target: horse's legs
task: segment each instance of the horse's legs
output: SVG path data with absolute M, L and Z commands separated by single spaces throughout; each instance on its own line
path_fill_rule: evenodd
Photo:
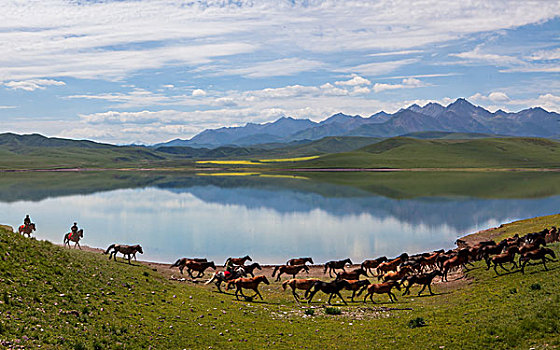
M 295 291 L 295 288 L 292 288 L 292 293 L 297 303 L 298 301 L 299 303 L 299 297 Z
M 418 291 L 418 295 L 419 297 L 421 293 L 425 290 L 426 286 L 425 284 L 419 292 Z
M 375 301 L 373 299 L 373 294 L 374 293 L 370 294 L 369 293 L 370 299 L 372 302 L 373 303 L 375 304 Z
M 354 302 L 354 297 L 356 293 L 356 289 L 355 291 L 354 289 L 351 297 L 351 302 Z
M 237 287 L 235 294 L 237 300 L 239 300 L 239 298 L 238 294 L 240 290 L 240 289 L 241 288 Z
M 330 278 L 334 277 L 332 275 L 332 271 L 333 273 L 334 269 L 335 268 L 329 267 L 329 276 Z
M 336 296 L 337 294 L 339 298 L 343 301 L 345 305 L 348 305 L 346 301 L 344 299 L 340 293 L 340 291 L 338 291 L 337 293 L 336 291 Z
M 308 304 L 310 304 L 313 298 L 317 291 L 318 290 L 312 290 L 309 294 L 308 300 Z
M 282 273 L 283 272 L 279 272 L 279 274 L 277 276 L 276 280 L 277 282 L 281 280 L 280 277 L 280 276 Z
M 262 296 L 258 290 L 259 289 L 255 289 L 256 293 L 256 295 L 257 295 L 262 299 L 260 300 L 264 300 Z
M 546 271 L 548 271 L 546 264 L 546 257 L 543 257 L 542 261 L 543 263 L 543 265 Z
M 428 288 L 431 295 L 435 295 L 436 294 L 432 292 L 431 288 L 431 284 L 432 283 L 428 284 Z

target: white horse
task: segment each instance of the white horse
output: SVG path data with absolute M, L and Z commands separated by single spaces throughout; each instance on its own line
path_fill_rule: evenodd
M 246 277 L 247 275 L 246 270 L 241 267 L 236 267 L 233 272 L 231 272 L 229 276 L 226 277 L 225 271 L 219 271 L 214 273 L 210 279 L 206 282 L 205 281 L 205 285 L 207 285 L 213 282 L 215 283 L 217 287 L 219 292 L 222 293 L 221 287 L 221 283 L 229 281 L 238 278 L 242 277 Z

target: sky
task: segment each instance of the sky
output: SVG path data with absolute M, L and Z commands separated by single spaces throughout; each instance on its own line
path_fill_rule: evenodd
M 539 105 L 549 111 L 560 112 L 560 1 L 463 0 L 291 1 L 282 0 L 240 1 L 110 0 L 0 0 L 0 132 L 31 133 L 120 144 L 164 142 L 175 138 L 188 139 L 205 129 L 268 122 L 284 116 L 319 121 L 339 112 L 367 117 L 382 110 L 391 113 L 415 103 L 437 102 L 446 105 L 460 97 L 491 110 L 515 111 Z

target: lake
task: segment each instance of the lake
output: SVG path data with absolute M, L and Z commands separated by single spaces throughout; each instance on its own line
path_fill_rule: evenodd
M 256 261 L 269 264 L 283 263 L 290 257 L 312 256 L 316 263 L 349 257 L 355 262 L 383 255 L 395 256 L 405 251 L 411 253 L 454 247 L 454 239 L 469 233 L 519 219 L 557 213 L 560 206 L 560 175 L 556 173 L 350 173 L 333 174 L 315 173 L 272 175 L 209 174 L 137 172 L 86 172 L 78 173 L 0 173 L 0 223 L 18 226 L 27 213 L 38 226 L 37 238 L 59 243 L 74 221 L 84 230 L 83 245 L 105 248 L 112 243 L 141 244 L 145 252 L 141 259 L 170 263 L 181 257 L 206 257 L 221 264 L 229 256 L 241 256 L 248 254 Z

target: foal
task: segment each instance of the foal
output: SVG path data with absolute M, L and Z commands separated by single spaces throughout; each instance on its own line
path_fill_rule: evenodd
M 263 274 L 255 277 L 249 278 L 238 278 L 227 283 L 226 291 L 229 289 L 231 285 L 235 285 L 236 289 L 235 295 L 237 300 L 239 300 L 239 292 L 243 297 L 248 298 L 243 293 L 242 289 L 250 289 L 256 292 L 256 294 L 250 298 L 252 298 L 258 295 L 262 300 L 264 300 L 262 296 L 258 290 L 258 285 L 262 282 L 268 285 L 270 284 L 267 278 Z
M 336 281 L 328 282 L 318 281 L 314 283 L 312 287 L 306 293 L 306 297 L 308 294 L 308 304 L 310 304 L 314 296 L 318 291 L 322 291 L 326 294 L 329 294 L 328 304 L 331 304 L 331 300 L 334 295 L 336 295 L 343 301 L 346 306 L 347 304 L 346 302 L 340 294 L 340 290 L 349 286 L 349 282 L 345 280 L 334 280 Z
M 324 275 L 327 271 L 329 271 L 329 275 L 332 279 L 332 272 L 336 273 L 335 269 L 341 269 L 345 272 L 344 268 L 346 264 L 352 265 L 352 261 L 348 257 L 347 259 L 336 261 L 330 261 L 324 264 Z
M 295 275 L 298 273 L 302 270 L 305 270 L 308 274 L 309 272 L 309 267 L 306 265 L 297 265 L 293 266 L 287 265 L 283 265 L 279 266 L 276 266 L 274 270 L 273 269 L 272 277 L 274 277 L 277 271 L 279 272 L 277 276 L 276 281 L 280 281 L 280 277 L 283 273 L 290 274 L 295 278 Z

